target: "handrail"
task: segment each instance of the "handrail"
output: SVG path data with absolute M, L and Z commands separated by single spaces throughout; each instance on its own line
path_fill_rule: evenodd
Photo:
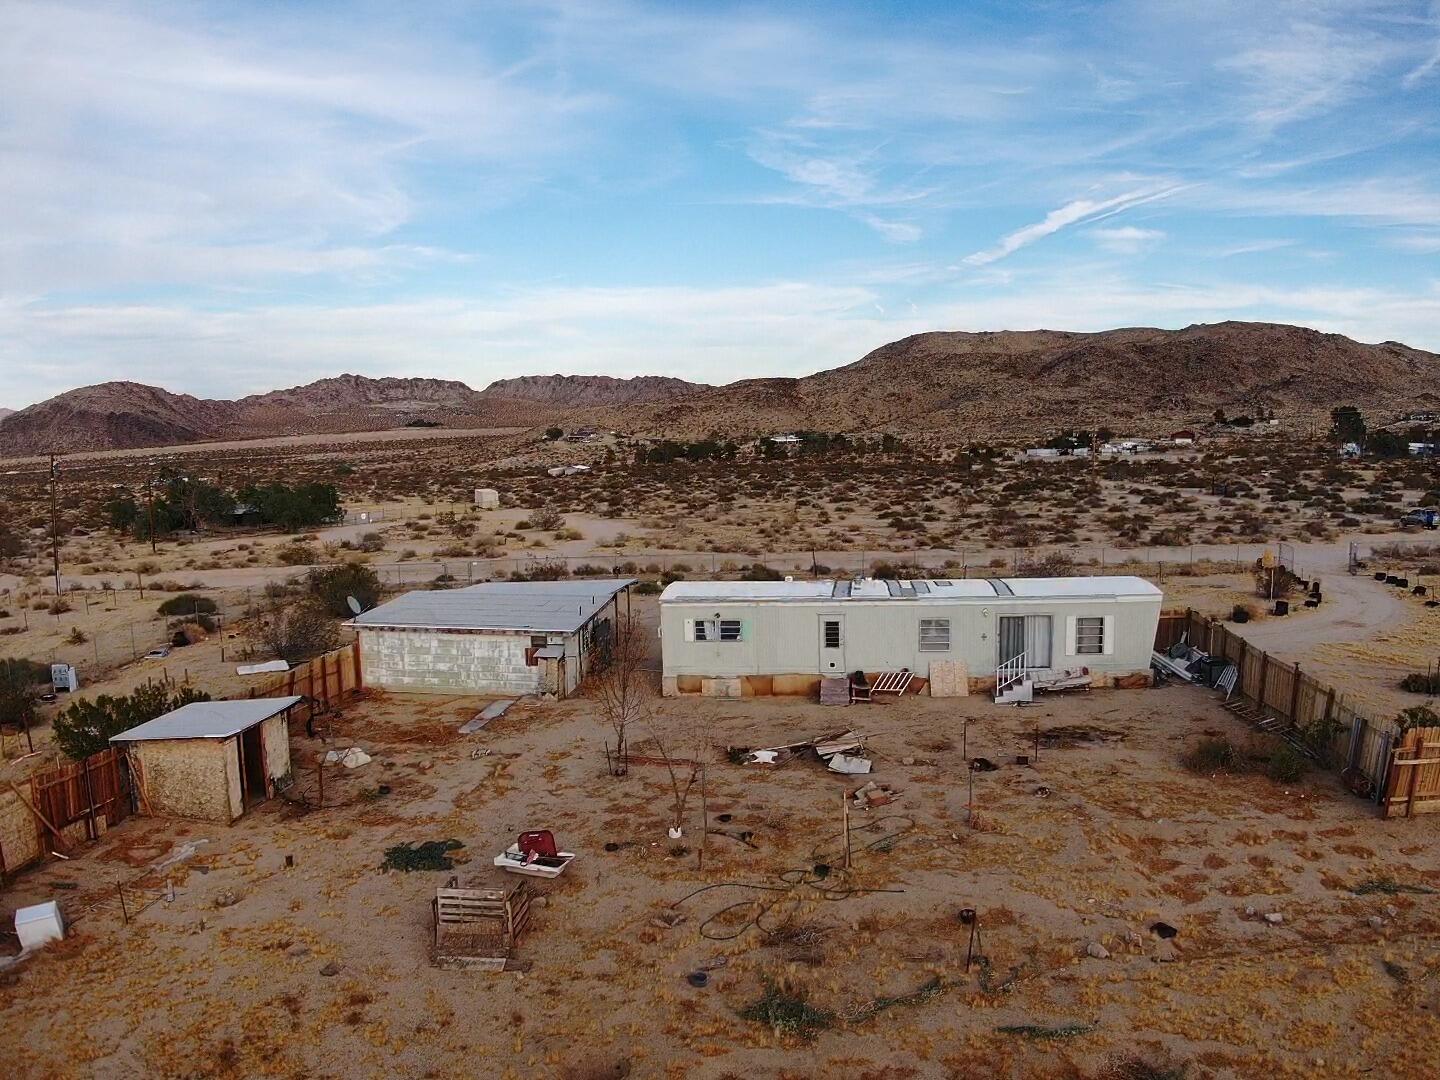
M 996 670 L 996 681 L 995 692 L 997 696 L 1010 686 L 1024 680 L 1028 669 L 1027 664 L 1027 652 L 1023 652 L 999 665 Z

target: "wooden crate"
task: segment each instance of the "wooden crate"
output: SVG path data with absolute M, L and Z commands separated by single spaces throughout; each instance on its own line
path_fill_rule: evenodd
M 469 889 L 450 886 L 438 889 L 433 906 L 434 924 L 433 958 L 437 966 L 497 971 L 504 970 L 507 962 L 528 924 L 533 893 L 529 883 L 521 881 L 512 889 Z

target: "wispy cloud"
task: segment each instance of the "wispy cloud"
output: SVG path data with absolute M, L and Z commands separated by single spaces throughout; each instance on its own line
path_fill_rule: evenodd
M 1149 229 L 1132 226 L 1099 227 L 1088 230 L 1087 234 L 1101 249 L 1114 254 L 1125 255 L 1134 255 L 1151 249 L 1165 239 L 1166 234 L 1163 230 Z
M 1073 200 L 1051 211 L 1040 221 L 1013 231 L 1005 236 L 993 247 L 979 251 L 965 257 L 961 262 L 971 266 L 983 266 L 1008 256 L 1026 246 L 1078 223 L 1101 220 L 1137 206 L 1167 197 L 1183 189 L 1178 185 L 1163 187 L 1152 187 L 1135 190 L 1103 200 L 1085 199 Z

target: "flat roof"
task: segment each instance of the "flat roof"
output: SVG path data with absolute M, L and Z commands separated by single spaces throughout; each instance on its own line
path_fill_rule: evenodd
M 592 580 L 541 582 L 490 582 L 453 590 L 417 591 L 408 593 L 356 616 L 349 624 L 359 628 L 510 631 L 572 633 L 584 625 L 617 594 L 635 583 L 635 579 L 600 579 Z
M 231 737 L 292 707 L 303 700 L 299 695 L 284 697 L 193 702 L 110 738 L 110 742 L 128 742 L 179 739 L 223 739 Z
M 1019 599 L 1048 598 L 1107 598 L 1161 597 L 1162 591 L 1152 583 L 1139 577 L 1098 575 L 1054 578 L 939 579 L 892 580 L 880 579 L 797 581 L 685 581 L 672 583 L 661 595 L 661 603 L 739 601 L 838 602 L 874 600 L 938 603 L 1007 597 Z

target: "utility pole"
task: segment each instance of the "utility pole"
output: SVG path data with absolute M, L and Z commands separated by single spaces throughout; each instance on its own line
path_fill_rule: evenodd
M 50 454 L 51 533 L 54 580 L 55 593 L 58 597 L 61 593 L 60 561 L 58 527 L 58 499 L 57 495 L 58 473 L 58 468 L 55 454 Z
M 154 486 L 154 478 L 153 473 L 147 479 L 148 515 L 149 531 L 152 548 L 152 554 L 158 552 L 155 527 Z

